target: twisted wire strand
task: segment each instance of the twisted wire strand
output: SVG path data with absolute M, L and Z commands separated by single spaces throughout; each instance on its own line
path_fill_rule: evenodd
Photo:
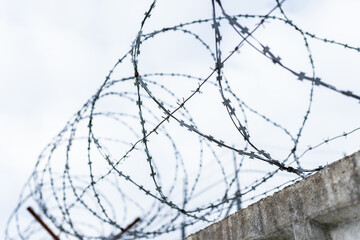
M 145 14 L 130 50 L 119 59 L 111 69 L 100 87 L 70 119 L 65 126 L 41 152 L 32 174 L 21 192 L 18 204 L 9 218 L 4 239 L 37 239 L 46 238 L 46 234 L 35 220 L 22 212 L 29 205 L 33 205 L 60 239 L 167 239 L 171 236 L 183 237 L 189 232 L 216 221 L 258 199 L 310 175 L 327 166 L 315 163 L 309 168 L 305 167 L 304 156 L 328 144 L 359 133 L 359 126 L 303 149 L 305 130 L 311 126 L 310 120 L 317 87 L 332 91 L 351 101 L 360 100 L 359 95 L 349 90 L 341 90 L 336 86 L 328 83 L 317 75 L 310 39 L 360 53 L 360 48 L 309 33 L 294 23 L 283 7 L 286 1 L 275 0 L 273 8 L 263 15 L 242 14 L 232 15 L 227 12 L 227 6 L 219 0 L 211 0 L 212 11 L 210 18 L 191 21 L 147 33 L 143 32 L 156 8 L 157 0 L 151 3 Z M 225 65 L 234 59 L 236 54 L 246 46 L 274 64 L 274 68 L 290 73 L 293 81 L 308 86 L 308 94 L 300 125 L 294 131 L 251 105 L 232 87 L 234 80 L 226 75 L 227 71 Z M 185 72 L 147 71 L 141 55 L 148 50 L 146 42 L 172 33 L 179 34 L 193 40 L 204 49 L 213 65 L 208 72 Z M 311 71 L 307 73 L 289 67 L 281 57 L 270 48 L 266 41 L 255 36 L 261 26 L 265 27 L 273 21 L 283 23 L 302 37 Z M 255 119 L 284 135 L 289 142 L 282 156 L 272 157 L 272 149 L 265 149 L 257 142 L 249 125 Z M 222 109 L 217 113 L 223 117 L 220 125 L 214 116 L 205 120 L 213 123 L 209 130 L 200 117 L 207 109 L 203 104 L 196 108 L 197 99 L 216 100 Z M 224 52 L 223 38 L 227 32 L 222 30 L 225 24 L 241 39 L 233 41 L 230 53 Z M 131 65 L 132 77 L 117 73 L 119 67 L 127 64 Z M 212 31 L 212 38 L 196 32 L 195 26 L 205 26 Z M 243 24 L 244 18 L 258 21 L 251 30 Z M 226 135 L 216 134 L 216 128 L 225 129 Z M 216 111 L 216 106 L 210 106 L 210 111 Z

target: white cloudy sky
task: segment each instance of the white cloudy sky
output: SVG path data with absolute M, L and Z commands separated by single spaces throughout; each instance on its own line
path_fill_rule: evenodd
M 7 218 L 15 206 L 22 186 L 31 172 L 40 151 L 63 126 L 67 120 L 98 88 L 117 59 L 129 50 L 130 45 L 136 34 L 144 13 L 151 2 L 147 0 L 131 1 L 100 1 L 90 0 L 84 1 L 56 0 L 52 1 L 38 0 L 29 1 L 21 0 L 0 0 L 0 159 L 0 235 L 2 235 Z M 360 21 L 360 2 L 356 0 L 346 0 L 342 1 L 330 0 L 302 1 L 288 0 L 284 7 L 290 17 L 304 29 L 322 36 L 360 47 L 360 31 L 357 26 Z M 360 54 L 339 47 L 323 48 L 314 41 L 314 62 L 319 63 L 318 70 L 320 76 L 329 76 L 329 82 L 344 89 L 360 94 L 359 73 Z M 336 130 L 333 134 L 360 127 L 359 103 L 354 100 L 345 99 L 337 94 L 329 94 L 324 90 L 319 93 L 320 102 L 314 104 L 319 121 L 313 124 L 332 124 Z M 158 1 L 158 7 L 153 14 L 153 20 L 149 22 L 149 30 L 210 16 L 210 1 Z M 275 1 L 259 1 L 260 7 L 267 7 L 264 12 L 259 6 L 249 5 L 249 1 L 239 1 L 238 5 L 231 9 L 231 13 L 266 13 Z M 334 149 L 336 159 L 342 151 L 353 151 L 360 146 L 356 143 L 359 138 L 359 133 L 357 138 L 350 138 L 346 144 L 352 146 L 348 149 Z M 237 74 L 238 69 L 233 69 L 229 75 Z M 337 123 L 346 125 L 342 130 Z M 323 134 L 318 136 L 331 137 L 332 133 L 327 136 Z M 259 32 L 259 38 L 265 36 Z M 245 77 L 252 74 L 245 72 Z M 337 107 L 336 113 L 331 109 Z

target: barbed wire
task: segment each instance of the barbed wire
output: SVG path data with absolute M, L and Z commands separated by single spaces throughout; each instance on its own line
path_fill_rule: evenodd
M 321 37 L 304 30 L 293 22 L 282 7 L 285 1 L 275 0 L 273 8 L 263 15 L 240 14 L 231 16 L 220 0 L 212 1 L 211 18 L 192 21 L 145 33 L 144 28 L 157 6 L 154 0 L 145 14 L 136 37 L 129 51 L 116 62 L 97 91 L 66 124 L 56 137 L 42 150 L 32 174 L 22 190 L 18 204 L 9 219 L 4 239 L 45 239 L 48 233 L 58 239 L 129 239 L 183 237 L 188 233 L 222 218 L 254 201 L 318 171 L 326 166 L 314 163 L 310 168 L 305 168 L 303 158 L 307 153 L 334 141 L 359 132 L 360 126 L 326 139 L 304 149 L 300 144 L 309 144 L 303 138 L 305 126 L 309 125 L 316 88 L 322 88 L 354 101 L 360 100 L 360 95 L 349 90 L 342 90 L 318 76 L 315 70 L 315 63 L 311 48 L 310 39 L 336 47 L 340 46 L 349 51 L 360 52 L 359 47 Z M 233 79 L 227 76 L 225 67 L 244 46 L 248 46 L 277 68 L 290 74 L 289 80 L 309 87 L 305 113 L 301 117 L 301 124 L 294 131 L 251 106 L 231 86 Z M 213 67 L 207 72 L 192 71 L 187 72 L 145 71 L 147 63 L 141 57 L 148 41 L 171 33 L 177 33 L 192 39 L 207 52 Z M 291 67 L 262 38 L 254 36 L 260 27 L 270 24 L 268 20 L 286 25 L 302 37 L 311 71 L 303 72 Z M 263 149 L 250 131 L 249 123 L 253 116 L 290 139 L 282 157 L 272 157 L 271 151 Z M 223 35 L 229 32 L 222 29 L 228 26 L 240 40 L 233 41 L 229 53 L 224 52 Z M 213 37 L 202 36 L 195 26 L 205 27 L 212 30 Z M 243 23 L 243 19 L 252 19 L 257 21 L 252 29 Z M 126 77 L 118 69 L 124 66 L 134 73 Z M 35 210 L 30 209 L 34 219 L 22 211 L 33 204 Z M 47 233 L 41 228 L 40 221 L 50 226 Z M 204 123 L 211 122 L 209 131 Z

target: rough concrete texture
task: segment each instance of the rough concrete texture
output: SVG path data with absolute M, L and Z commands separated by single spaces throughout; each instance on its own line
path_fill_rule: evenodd
M 223 239 L 238 240 L 288 240 L 292 239 L 299 240 L 317 239 L 318 240 L 360 240 L 360 151 L 332 164 L 319 172 L 276 193 L 259 201 L 212 225 L 186 238 L 186 240 L 219 240 Z

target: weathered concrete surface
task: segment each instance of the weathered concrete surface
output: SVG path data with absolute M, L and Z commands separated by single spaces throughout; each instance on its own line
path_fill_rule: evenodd
M 292 239 L 299 240 L 317 239 L 320 240 L 360 240 L 360 151 L 334 163 L 319 172 L 276 193 L 255 203 L 220 221 L 186 238 L 186 240 L 219 240 L 223 239 L 238 240 L 282 240 L 280 239 L 288 240 Z

